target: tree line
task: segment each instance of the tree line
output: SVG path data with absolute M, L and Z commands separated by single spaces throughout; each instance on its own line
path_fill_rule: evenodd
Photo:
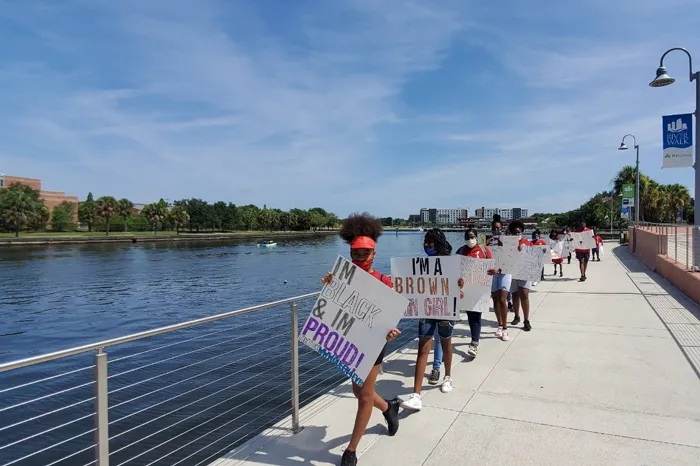
M 157 202 L 146 205 L 140 211 L 136 209 L 133 202 L 127 199 L 117 199 L 111 196 L 103 196 L 97 199 L 90 193 L 77 207 L 78 224 L 74 223 L 76 205 L 67 201 L 62 203 L 49 212 L 38 191 L 17 182 L 0 191 L 0 231 L 14 231 L 17 237 L 22 230 L 39 231 L 46 230 L 50 224 L 51 231 L 64 232 L 84 229 L 103 232 L 107 235 L 112 231 L 153 231 L 155 235 L 160 231 L 174 231 L 178 234 L 183 230 L 194 232 L 228 232 L 241 230 L 288 231 L 303 231 L 335 228 L 340 222 L 335 214 L 318 207 L 306 210 L 297 208 L 286 211 L 265 206 L 261 208 L 251 204 L 240 206 L 222 201 L 211 203 L 197 198 L 177 200 L 171 205 L 162 199 Z
M 562 227 L 566 226 L 573 227 L 581 220 L 585 221 L 588 226 L 593 226 L 603 229 L 611 228 L 618 229 L 623 229 L 627 227 L 628 221 L 621 218 L 620 213 L 622 187 L 626 184 L 635 184 L 635 166 L 624 166 L 612 180 L 613 190 L 600 192 L 578 208 L 567 212 L 557 214 L 547 213 L 538 213 L 534 215 L 541 227 L 547 228 Z M 684 186 L 679 184 L 661 184 L 640 172 L 640 221 L 654 223 L 676 223 L 680 215 L 680 222 L 692 223 L 694 216 L 694 204 L 688 189 Z

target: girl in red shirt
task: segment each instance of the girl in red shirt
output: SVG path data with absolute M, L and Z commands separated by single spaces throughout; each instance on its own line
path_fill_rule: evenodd
M 458 249 L 456 253 L 464 256 L 482 259 L 492 259 L 492 252 L 485 246 L 478 244 L 478 233 L 475 228 L 470 228 L 465 231 L 465 238 L 466 244 Z M 474 310 L 467 310 L 467 315 L 471 336 L 471 340 L 466 353 L 474 359 L 477 355 L 480 338 L 481 328 L 482 309 L 475 308 Z M 499 271 L 492 269 L 488 271 L 489 275 L 496 275 Z
M 372 413 L 372 408 L 375 407 L 381 410 L 387 423 L 390 437 L 396 434 L 399 426 L 399 420 L 398 416 L 400 400 L 396 398 L 389 400 L 384 399 L 375 392 L 375 385 L 377 376 L 386 351 L 386 344 L 378 357 L 372 369 L 361 387 L 353 383 L 353 392 L 358 400 L 358 407 L 350 442 L 343 454 L 341 462 L 341 466 L 353 466 L 357 464 L 356 450 L 360 440 L 364 434 Z M 382 225 L 380 220 L 366 213 L 353 215 L 346 219 L 341 226 L 339 234 L 350 246 L 350 254 L 353 264 L 380 280 L 389 287 L 393 287 L 391 279 L 372 268 L 375 255 L 376 240 L 382 235 Z M 397 329 L 393 329 L 386 336 L 387 342 L 396 338 L 401 332 Z M 330 283 L 333 277 L 330 272 L 321 280 L 324 285 Z

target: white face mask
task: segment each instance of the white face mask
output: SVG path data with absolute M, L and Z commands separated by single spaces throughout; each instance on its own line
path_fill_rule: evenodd
M 475 239 L 468 239 L 466 242 L 467 246 L 470 248 L 474 248 L 477 244 L 477 240 Z

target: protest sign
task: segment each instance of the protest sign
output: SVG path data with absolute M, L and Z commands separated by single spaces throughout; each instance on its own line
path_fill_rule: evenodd
M 462 289 L 464 297 L 460 299 L 460 310 L 465 311 L 474 309 L 484 297 L 490 296 L 492 279 L 492 276 L 488 275 L 488 270 L 496 268 L 494 259 L 481 259 L 462 256 L 461 261 L 461 276 L 464 281 L 464 285 Z
M 299 336 L 299 340 L 319 353 L 334 364 L 357 385 L 362 386 L 376 359 L 386 342 L 387 333 L 396 327 L 408 304 L 407 299 L 394 291 L 379 280 L 359 268 L 340 255 L 334 265 L 332 282 L 324 286 Z
M 551 255 L 551 260 L 559 259 L 565 257 L 564 253 L 565 247 L 564 241 L 556 239 L 556 240 L 550 241 Z
M 573 232 L 571 233 L 573 241 L 572 243 L 573 249 L 591 249 L 596 248 L 596 242 L 593 234 L 593 230 L 586 230 L 582 232 Z
M 520 259 L 520 252 L 518 249 L 520 238 L 516 236 L 506 236 L 502 235 L 496 239 L 496 237 L 492 238 L 491 246 L 489 245 L 493 257 L 495 261 L 495 268 L 500 269 L 503 274 L 511 274 L 518 270 Z
M 551 261 L 551 255 L 549 251 L 549 247 L 545 245 L 539 245 L 537 246 L 524 246 L 521 255 L 521 259 L 518 265 L 518 269 L 512 274 L 514 279 L 530 281 L 540 281 L 542 270 L 545 264 Z
M 404 318 L 421 318 L 447 320 L 460 320 L 458 301 L 460 297 L 460 289 L 458 285 L 458 281 L 461 275 L 461 256 L 434 256 L 430 257 L 404 258 L 391 258 L 391 271 L 395 291 L 409 299 Z

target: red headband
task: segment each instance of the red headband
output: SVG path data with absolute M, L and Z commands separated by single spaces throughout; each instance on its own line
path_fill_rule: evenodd
M 376 244 L 374 240 L 369 237 L 365 236 L 359 236 L 354 239 L 350 244 L 351 249 L 375 249 Z

